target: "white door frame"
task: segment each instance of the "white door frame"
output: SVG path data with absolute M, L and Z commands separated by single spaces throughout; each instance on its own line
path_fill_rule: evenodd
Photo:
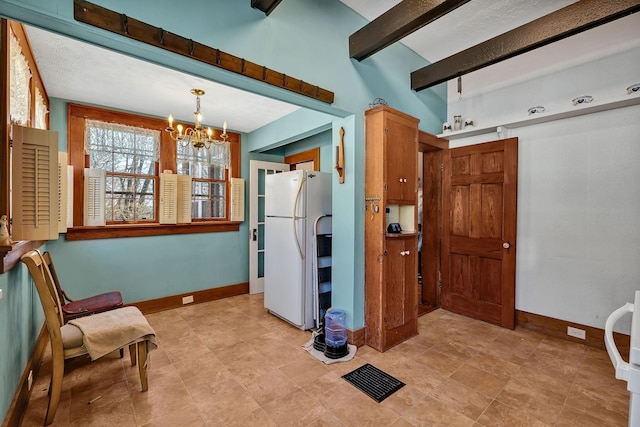
M 290 164 L 254 160 L 250 160 L 249 203 L 249 271 L 249 288 L 250 294 L 262 293 L 264 289 L 264 241 L 263 237 L 265 224 L 264 211 L 264 180 L 266 175 L 290 170 Z

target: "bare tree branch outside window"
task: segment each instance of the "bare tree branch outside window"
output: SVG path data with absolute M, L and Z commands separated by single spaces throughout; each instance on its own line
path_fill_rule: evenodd
M 86 120 L 85 150 L 89 155 L 89 163 L 91 168 L 105 170 L 107 174 L 105 208 L 105 218 L 107 222 L 155 221 L 157 178 L 155 171 L 156 163 L 158 159 L 160 136 L 159 131 L 91 120 Z
M 229 161 L 227 157 L 228 147 L 214 145 L 208 149 L 197 149 L 189 145 L 185 147 L 177 143 L 178 148 L 177 155 L 177 174 L 190 175 L 192 179 L 192 219 L 226 219 L 226 202 L 227 166 Z

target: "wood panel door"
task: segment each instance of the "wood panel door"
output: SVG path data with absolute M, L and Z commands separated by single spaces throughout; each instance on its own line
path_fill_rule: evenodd
M 443 308 L 485 321 L 513 329 L 515 324 L 515 294 L 517 163 L 518 142 L 517 138 L 503 140 L 448 150 L 443 158 L 443 232 L 442 287 L 441 304 Z

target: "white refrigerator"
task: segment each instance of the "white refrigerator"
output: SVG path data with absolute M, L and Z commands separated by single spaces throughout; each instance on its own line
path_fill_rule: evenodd
M 304 330 L 314 328 L 314 265 L 315 255 L 313 251 L 316 219 L 321 216 L 331 214 L 331 174 L 304 170 L 289 171 L 265 176 L 265 223 L 264 262 L 264 306 L 273 314 Z
M 634 303 L 628 303 L 613 312 L 608 318 L 605 325 L 605 346 L 613 365 L 615 369 L 615 379 L 627 381 L 627 389 L 630 393 L 629 413 L 628 424 L 629 427 L 636 427 L 640 426 L 640 313 L 635 309 L 640 309 L 640 291 L 635 291 Z M 628 362 L 623 359 L 615 343 L 613 332 L 616 323 L 627 314 L 631 315 L 630 351 L 629 355 Z

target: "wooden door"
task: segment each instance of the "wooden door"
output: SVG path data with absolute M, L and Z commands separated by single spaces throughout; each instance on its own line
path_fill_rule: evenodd
M 422 285 L 421 304 L 428 307 L 422 310 L 434 309 L 440 306 L 441 241 L 442 237 L 442 213 L 441 209 L 442 193 L 442 150 L 420 153 L 423 157 L 423 165 L 422 180 L 423 184 L 422 219 L 422 238 L 421 265 Z
M 485 321 L 513 329 L 515 322 L 516 205 L 517 191 L 517 160 L 518 142 L 517 138 L 503 140 L 448 150 L 443 158 L 443 234 L 442 283 L 441 304 L 443 308 Z

